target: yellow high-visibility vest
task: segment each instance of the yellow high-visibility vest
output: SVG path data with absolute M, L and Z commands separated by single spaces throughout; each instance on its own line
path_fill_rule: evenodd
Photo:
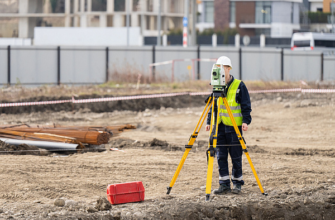
M 226 98 L 230 108 L 232 112 L 237 125 L 237 126 L 241 126 L 243 117 L 242 115 L 241 106 L 240 104 L 236 102 L 236 94 L 241 81 L 241 80 L 234 79 L 234 80 L 231 84 L 228 90 Z M 229 126 L 233 126 L 233 125 L 222 99 L 218 99 L 217 105 L 219 106 L 220 104 L 220 109 L 219 113 L 218 124 L 222 122 L 226 125 Z

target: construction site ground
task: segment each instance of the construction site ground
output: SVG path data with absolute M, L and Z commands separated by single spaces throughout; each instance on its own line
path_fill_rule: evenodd
M 0 124 L 51 124 L 55 123 L 65 125 L 116 125 L 129 123 L 137 126 L 136 130 L 125 131 L 112 139 L 105 149 L 117 148 L 121 151 L 89 152 L 66 155 L 54 154 L 46 156 L 24 155 L 0 155 L 0 219 L 172 219 L 334 219 L 335 209 L 335 96 L 330 94 L 272 93 L 270 94 L 252 94 L 252 122 L 244 136 L 254 165 L 265 190 L 270 195 L 266 196 L 261 194 L 247 160 L 243 154 L 243 175 L 245 182 L 241 194 L 212 195 L 210 202 L 205 202 L 205 190 L 207 167 L 205 151 L 207 147 L 208 133 L 203 128 L 170 194 L 166 196 L 166 188 L 170 182 L 184 151 L 184 147 L 196 124 L 204 107 L 204 102 L 197 101 L 205 97 L 198 97 L 192 105 L 172 108 L 157 107 L 157 100 L 147 101 L 146 111 L 113 111 L 97 113 L 85 107 L 72 111 L 46 111 L 15 114 L 0 114 Z M 100 211 L 96 204 L 101 196 L 106 197 L 107 184 L 142 181 L 145 188 L 145 202 L 114 205 L 110 210 Z M 215 161 L 213 174 L 212 189 L 218 188 L 218 169 Z M 53 204 L 58 197 L 65 201 L 65 206 L 59 207 Z

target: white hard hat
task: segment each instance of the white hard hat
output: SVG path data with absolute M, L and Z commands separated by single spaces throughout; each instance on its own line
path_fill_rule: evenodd
M 228 57 L 224 56 L 222 56 L 218 58 L 216 64 L 226 65 L 231 67 L 232 68 L 233 68 L 231 62 L 231 61 Z

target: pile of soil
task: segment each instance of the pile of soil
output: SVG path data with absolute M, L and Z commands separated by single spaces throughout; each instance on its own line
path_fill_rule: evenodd
M 109 144 L 112 148 L 125 149 L 135 148 L 148 149 L 154 149 L 167 151 L 171 151 L 184 150 L 184 148 L 169 143 L 155 138 L 151 141 L 145 142 L 137 141 L 127 138 L 116 138 L 110 140 Z

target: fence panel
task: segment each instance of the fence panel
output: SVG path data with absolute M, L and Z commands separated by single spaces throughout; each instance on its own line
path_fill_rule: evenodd
M 81 48 L 83 47 L 61 47 L 61 78 L 61 83 L 76 84 L 83 84 L 104 83 L 106 76 L 106 55 L 105 48 L 97 47 Z
M 321 51 L 298 51 L 284 50 L 284 81 L 296 81 L 300 80 L 313 81 L 321 79 Z
M 230 75 L 231 73 L 234 77 L 239 78 L 239 52 L 238 48 L 225 46 L 226 47 L 214 47 L 216 48 L 210 47 L 200 47 L 200 58 L 213 58 L 217 59 L 221 56 L 226 56 L 230 58 L 232 63 L 233 68 L 230 73 Z M 201 62 L 200 65 L 200 78 L 203 80 L 210 80 L 211 72 L 212 67 L 215 62 Z
M 265 48 L 248 48 L 244 47 L 242 50 L 242 79 L 245 80 L 266 80 L 264 81 L 281 80 L 281 49 Z
M 127 75 L 130 77 L 134 77 L 134 79 L 129 79 L 129 82 L 136 82 L 138 73 L 143 75 L 142 80 L 145 80 L 144 77 L 149 78 L 149 66 L 152 62 L 152 47 L 146 46 L 142 47 L 109 47 L 109 80 L 116 80 L 120 79 L 120 74 Z
M 169 60 L 178 59 L 193 59 L 197 58 L 197 47 L 190 47 L 186 48 L 180 47 L 156 47 L 156 62 L 161 62 Z M 195 68 L 195 80 L 196 78 L 196 62 L 194 63 L 194 67 L 192 67 L 192 61 L 176 61 L 174 65 L 174 81 L 186 81 L 193 78 L 192 72 L 193 73 L 192 69 Z M 171 80 L 172 67 L 170 63 L 166 65 L 156 66 L 156 77 L 158 80 L 159 76 L 162 80 L 166 79 Z M 191 69 L 188 69 L 188 66 L 191 66 Z
M 7 47 L 0 47 L 0 84 L 7 84 Z
M 200 45 L 212 45 L 212 35 L 208 36 L 197 36 L 197 44 Z
M 335 56 L 325 56 L 324 59 L 324 80 L 335 80 Z
M 25 46 L 12 46 L 11 49 L 11 83 L 13 84 L 17 83 L 37 85 L 46 84 L 53 84 L 57 82 L 57 51 L 56 47 Z

